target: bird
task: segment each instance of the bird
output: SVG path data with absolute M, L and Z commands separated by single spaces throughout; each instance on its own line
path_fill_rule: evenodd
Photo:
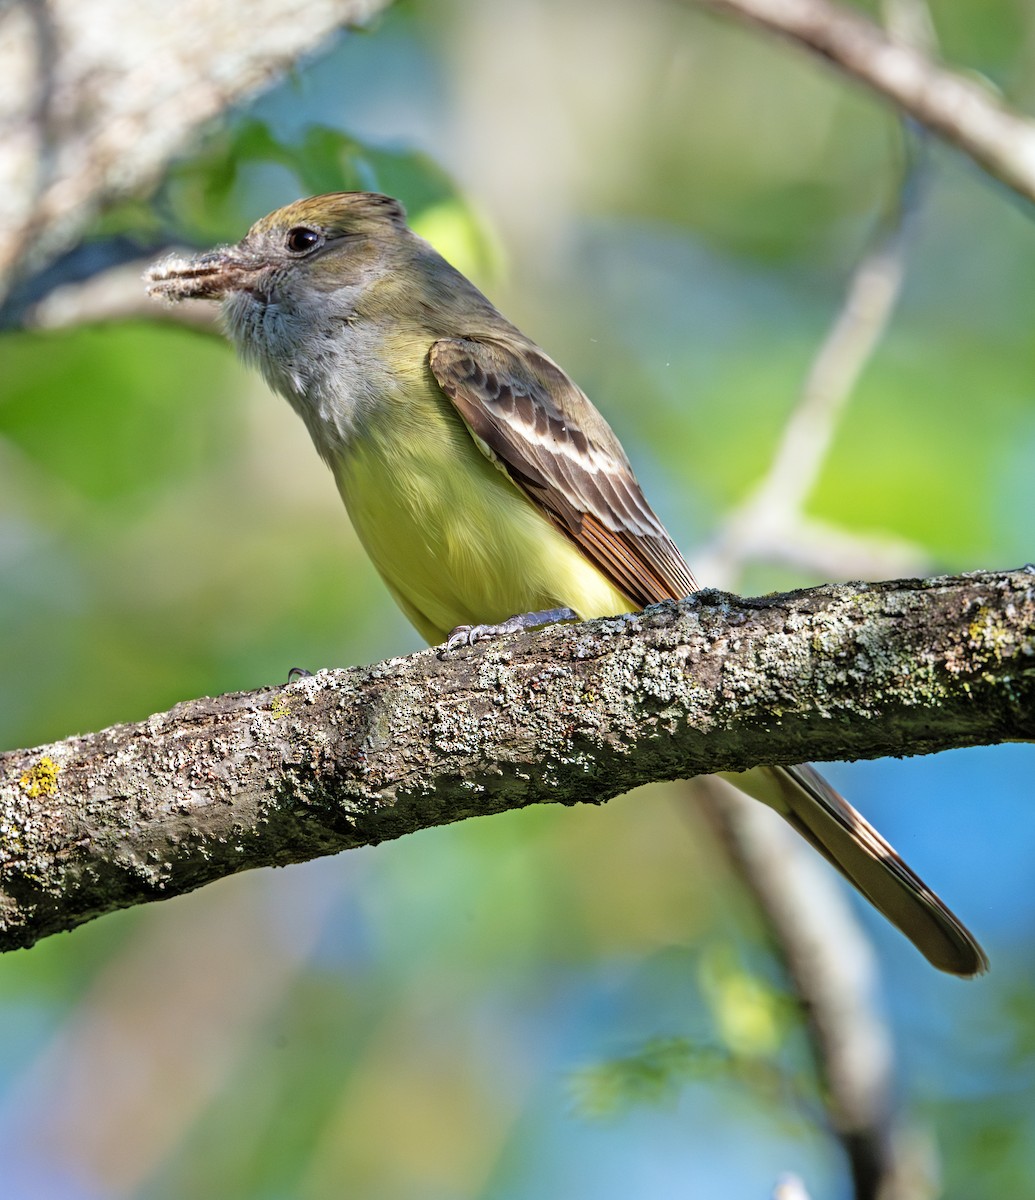
M 645 497 L 620 441 L 598 410 L 561 367 L 505 317 L 467 278 L 410 229 L 402 203 L 378 192 L 336 192 L 297 200 L 258 220 L 240 242 L 190 257 L 174 255 L 154 265 L 147 276 L 151 295 L 168 300 L 205 299 L 221 302 L 224 328 L 238 351 L 299 414 L 333 476 L 357 535 L 395 601 L 428 643 L 450 647 L 566 619 L 584 620 L 640 610 L 651 603 L 682 599 L 699 589 L 691 569 Z M 729 780 L 782 815 L 940 970 L 966 978 L 987 970 L 987 957 L 973 935 L 872 826 L 812 766 L 758 766 Z

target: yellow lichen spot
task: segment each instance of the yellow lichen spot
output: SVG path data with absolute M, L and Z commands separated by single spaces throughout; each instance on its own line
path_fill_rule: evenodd
M 1005 650 L 1011 642 L 1011 635 L 996 619 L 986 606 L 982 605 L 968 628 L 971 645 L 975 650 L 988 652 L 998 662 L 1002 661 Z
M 56 795 L 58 775 L 60 768 L 50 756 L 43 755 L 36 764 L 23 773 L 18 782 L 29 798 L 37 798 Z
M 979 608 L 975 618 L 969 626 L 968 631 L 972 642 L 978 643 L 982 640 L 982 636 L 985 631 L 985 627 L 988 616 L 988 608 L 982 604 Z
M 272 701 L 270 710 L 274 720 L 279 719 L 290 714 L 290 702 L 281 696 L 275 696 Z

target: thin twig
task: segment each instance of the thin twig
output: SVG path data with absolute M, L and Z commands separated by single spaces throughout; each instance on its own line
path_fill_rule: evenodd
M 19 307 L 16 318 L 18 325 L 27 329 L 52 331 L 111 321 L 138 320 L 180 325 L 214 335 L 220 333 L 218 308 L 209 303 L 189 300 L 173 306 L 165 306 L 156 316 L 155 305 L 148 297 L 141 280 L 144 261 L 135 261 L 108 268 L 80 281 L 65 283 L 48 292 L 39 301 Z M 4 306 L 0 305 L 0 328 L 4 327 Z
M 692 0 L 697 4 L 725 14 L 740 17 L 796 41 L 898 106 L 900 110 L 969 155 L 978 165 L 1029 200 L 1035 200 L 1035 121 L 1007 109 L 988 83 L 937 64 L 927 52 L 900 41 L 856 10 L 824 0 Z
M 694 783 L 707 817 L 720 834 L 732 864 L 753 897 L 800 1004 L 830 1124 L 847 1157 L 856 1200 L 904 1200 L 915 1180 L 914 1158 L 902 1150 L 893 1123 L 894 1059 L 890 1036 L 875 1004 L 873 956 L 844 898 L 801 846 L 769 815 L 720 780 L 710 779 Z M 912 153 L 894 204 L 850 280 L 842 306 L 817 354 L 768 471 L 754 491 L 727 520 L 700 574 L 732 585 L 749 559 L 804 555 L 829 558 L 835 537 L 847 559 L 840 565 L 825 561 L 825 577 L 842 578 L 859 570 L 861 543 L 804 515 L 804 509 L 828 457 L 840 422 L 861 374 L 884 333 L 901 290 L 911 215 L 916 209 L 921 180 L 921 158 Z M 884 11 L 893 35 L 929 53 L 933 37 L 924 0 L 889 0 Z M 896 546 L 897 554 L 922 562 L 917 548 Z
M 878 1011 L 876 966 L 871 948 L 834 879 L 779 820 L 720 779 L 712 778 L 695 783 L 707 817 L 720 836 L 731 861 L 757 905 L 802 1012 L 829 1123 L 848 1160 L 856 1200 L 891 1200 L 901 1168 L 893 1134 L 894 1058 L 890 1035 Z
M 698 577 L 725 586 L 736 586 L 744 564 L 750 560 L 822 562 L 829 567 L 830 542 L 820 534 L 824 527 L 804 518 L 804 505 L 816 485 L 855 385 L 885 330 L 901 290 L 911 215 L 915 210 L 920 192 L 921 159 L 913 153 L 892 209 L 879 225 L 872 245 L 853 272 L 840 309 L 811 366 L 798 401 L 787 422 L 768 471 L 750 495 L 729 515 L 714 542 L 695 558 Z M 903 568 L 922 570 L 926 557 L 918 547 L 908 547 L 896 539 L 862 539 L 857 548 L 868 557 L 864 567 L 871 569 L 882 550 Z M 841 551 L 851 553 L 851 534 L 841 533 Z M 826 578 L 846 578 L 839 572 L 828 572 Z M 850 573 L 865 577 L 867 570 L 857 569 Z M 811 546 L 811 533 L 817 534 L 816 546 Z

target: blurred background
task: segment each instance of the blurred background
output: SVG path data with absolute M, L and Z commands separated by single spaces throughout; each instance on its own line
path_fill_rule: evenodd
M 578 380 L 617 429 L 658 512 L 693 563 L 765 473 L 852 273 L 899 194 L 906 160 L 923 157 L 923 184 L 911 205 L 901 300 L 841 419 L 806 512 L 929 572 L 1015 567 L 1035 557 L 1035 234 L 1030 209 L 951 150 L 912 142 L 888 108 L 790 48 L 682 5 L 611 0 L 408 0 L 333 45 L 206 135 L 152 198 L 105 213 L 96 231 L 203 245 L 238 238 L 263 213 L 311 190 L 370 186 L 402 197 L 416 225 Z M 235 877 L 192 896 L 106 918 L 0 960 L 0 1191 L 15 1198 L 307 1198 L 762 1197 L 786 1171 L 802 1176 L 815 1198 L 850 1195 L 844 1160 L 824 1126 L 805 1039 L 752 910 L 680 786 L 655 786 L 598 808 L 527 811 L 433 831 L 308 865 Z M 289 669 L 366 663 L 421 646 L 365 559 L 302 424 L 216 337 L 173 325 L 155 318 L 2 337 L 0 356 L 0 746 L 29 745 L 148 716 L 182 699 L 283 682 Z M 828 774 L 983 939 L 993 972 L 970 984 L 939 975 L 871 911 L 856 907 L 879 962 L 878 1002 L 894 1037 L 903 1130 L 925 1149 L 929 1195 L 1035 1197 L 1035 828 L 1032 747 L 1004 746 L 917 759 L 832 766 Z M 942 56 L 988 77 L 1021 109 L 1035 106 L 1035 10 L 1024 0 L 931 0 Z M 755 592 L 827 581 L 821 567 L 786 560 L 779 550 L 738 563 L 734 585 Z

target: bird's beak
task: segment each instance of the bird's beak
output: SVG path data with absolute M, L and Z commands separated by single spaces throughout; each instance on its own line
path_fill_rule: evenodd
M 190 299 L 222 300 L 234 291 L 255 291 L 256 279 L 261 265 L 244 257 L 236 246 L 217 249 L 192 258 L 172 256 L 155 264 L 145 275 L 149 295 L 175 301 Z

